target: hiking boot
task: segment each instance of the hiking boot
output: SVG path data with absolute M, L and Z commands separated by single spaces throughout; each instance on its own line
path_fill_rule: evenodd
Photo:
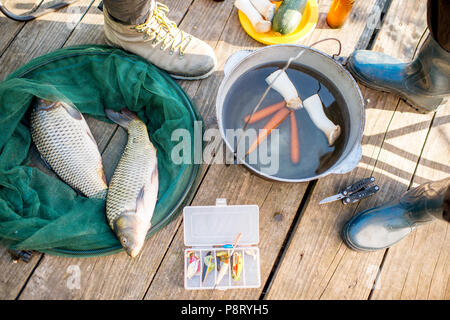
M 420 226 L 438 219 L 450 222 L 449 211 L 448 205 L 450 200 L 450 178 L 438 181 L 424 184 L 405 193 L 400 199 L 392 201 L 383 206 L 366 210 L 358 214 L 349 221 L 344 227 L 342 237 L 347 246 L 356 251 L 373 251 L 388 248 L 403 239 L 415 229 Z
M 106 41 L 109 45 L 121 48 L 132 53 L 139 55 L 158 67 L 166 71 L 173 77 L 177 79 L 190 80 L 204 79 L 213 73 L 217 64 L 217 60 L 214 51 L 209 45 L 195 37 L 179 29 L 174 22 L 170 21 L 165 14 L 170 10 L 164 5 L 156 2 L 147 19 L 143 24 L 137 25 L 127 25 L 120 22 L 111 16 L 108 12 L 106 7 L 103 8 L 104 18 L 104 29 Z

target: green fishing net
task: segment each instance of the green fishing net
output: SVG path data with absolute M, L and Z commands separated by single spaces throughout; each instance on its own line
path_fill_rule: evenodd
M 190 198 L 199 174 L 199 164 L 175 164 L 171 159 L 172 148 L 181 141 L 171 141 L 172 132 L 176 129 L 187 129 L 192 135 L 195 129 L 194 122 L 201 119 L 188 96 L 167 74 L 139 57 L 120 50 L 104 46 L 91 45 L 67 48 L 59 50 L 33 60 L 12 74 L 0 84 L 0 241 L 2 245 L 21 250 L 26 249 L 67 256 L 95 256 L 115 253 L 121 250 L 120 244 L 107 223 L 105 213 L 105 204 L 103 200 L 89 199 L 78 194 L 60 179 L 49 175 L 32 166 L 30 160 L 30 148 L 32 142 L 28 125 L 29 109 L 37 97 L 54 101 L 61 100 L 75 105 L 82 113 L 112 123 L 104 116 L 104 108 L 119 110 L 126 107 L 135 112 L 147 125 L 150 137 L 158 152 L 159 188 L 158 202 L 153 217 L 149 236 L 168 223 Z

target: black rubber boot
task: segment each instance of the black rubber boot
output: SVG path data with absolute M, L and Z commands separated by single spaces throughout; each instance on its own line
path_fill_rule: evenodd
M 392 201 L 382 206 L 366 210 L 358 214 L 349 221 L 345 226 L 343 230 L 343 240 L 350 248 L 359 251 L 373 251 L 388 248 L 401 240 L 419 226 L 433 221 L 437 219 L 449 221 L 448 203 L 450 202 L 450 178 L 438 181 L 427 183 L 412 189 L 405 193 L 400 199 Z
M 429 0 L 428 5 L 428 25 L 430 33 L 419 50 L 412 62 L 405 63 L 388 55 L 378 52 L 363 50 L 356 50 L 349 56 L 347 66 L 350 71 L 356 79 L 366 86 L 381 91 L 389 92 L 398 95 L 415 108 L 423 112 L 429 112 L 436 111 L 440 105 L 445 104 L 450 94 L 450 57 L 449 44 L 450 24 L 448 20 L 450 15 L 450 0 Z

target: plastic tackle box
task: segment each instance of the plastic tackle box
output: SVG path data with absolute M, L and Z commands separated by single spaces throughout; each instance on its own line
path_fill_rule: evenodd
M 216 206 L 197 206 L 185 207 L 183 211 L 184 220 L 184 242 L 187 247 L 184 251 L 184 285 L 186 290 L 209 289 L 218 289 L 223 290 L 239 288 L 257 288 L 261 286 L 260 275 L 260 258 L 258 245 L 259 239 L 259 207 L 255 205 L 238 205 L 228 206 L 225 199 L 216 199 Z M 232 277 L 232 265 L 231 258 L 227 271 L 219 283 L 215 283 L 220 273 L 218 269 L 218 255 L 225 252 L 230 255 L 234 252 L 241 255 L 242 263 L 242 271 L 239 279 Z M 188 278 L 189 255 L 193 252 L 199 258 L 200 270 Z M 214 267 L 202 281 L 205 258 L 209 254 L 213 256 Z M 240 240 L 235 249 L 231 248 L 240 232 L 241 234 Z M 220 262 L 221 267 L 225 265 Z

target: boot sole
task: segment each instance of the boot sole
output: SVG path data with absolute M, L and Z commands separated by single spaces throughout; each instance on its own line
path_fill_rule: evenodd
M 207 73 L 206 74 L 194 77 L 179 76 L 179 75 L 172 74 L 168 72 L 170 76 L 174 78 L 174 79 L 181 80 L 202 80 L 207 78 L 215 72 L 217 67 L 215 66 L 214 68 Z
M 179 80 L 202 80 L 207 78 L 216 71 L 217 65 L 207 73 L 202 75 L 190 77 L 186 76 L 182 76 L 174 74 L 171 73 L 162 69 L 160 70 L 163 70 L 169 74 L 172 78 Z M 105 41 L 109 46 L 117 48 L 123 50 L 132 54 L 136 54 L 135 53 L 128 51 L 114 44 L 106 37 L 104 37 Z
M 442 104 L 437 108 L 435 110 L 431 110 L 419 107 L 416 103 L 408 99 L 407 97 L 400 93 L 396 91 L 389 90 L 384 87 L 380 87 L 366 81 L 365 80 L 354 76 L 358 73 L 352 68 L 351 64 L 347 63 L 347 67 L 351 73 L 357 80 L 359 82 L 365 86 L 372 89 L 382 92 L 392 94 L 397 96 L 409 106 L 415 110 L 420 113 L 425 114 L 432 112 L 437 112 L 442 106 Z M 444 99 L 442 99 L 441 103 L 442 103 Z

